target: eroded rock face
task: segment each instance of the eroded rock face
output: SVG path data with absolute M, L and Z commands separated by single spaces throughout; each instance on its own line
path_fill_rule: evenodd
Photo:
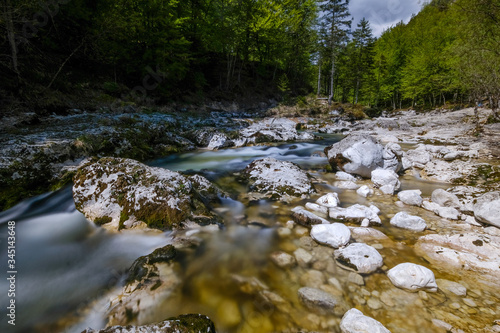
M 305 198 L 316 191 L 308 174 L 295 164 L 290 162 L 277 160 L 273 158 L 264 158 L 253 162 L 243 171 L 243 175 L 248 178 L 251 191 L 262 193 L 273 199 L 286 199 L 290 197 L 298 197 Z
M 465 233 L 450 235 L 438 235 L 436 234 L 420 237 L 415 246 L 416 253 L 422 256 L 426 259 L 434 266 L 438 266 L 451 272 L 455 271 L 460 273 L 463 276 L 473 277 L 474 281 L 480 281 L 489 285 L 500 286 L 500 236 L 485 234 L 470 233 Z
M 327 155 L 329 163 L 330 163 L 334 170 L 344 171 L 348 173 L 358 175 L 367 178 L 371 178 L 371 172 L 376 169 L 384 167 L 384 162 L 383 153 L 384 147 L 372 137 L 368 135 L 349 135 L 341 141 L 336 143 L 331 146 L 325 148 L 325 154 Z
M 216 332 L 214 324 L 207 316 L 195 314 L 188 314 L 168 319 L 160 323 L 138 326 L 114 326 L 99 330 L 87 329 L 81 333 L 161 333 L 180 333 L 201 332 L 214 333 Z
M 334 255 L 337 261 L 345 268 L 364 274 L 368 274 L 374 272 L 383 265 L 383 258 L 375 248 L 363 243 L 353 243 L 346 247 L 338 250 L 335 250 Z
M 148 227 L 163 230 L 181 227 L 183 222 L 188 220 L 203 224 L 207 224 L 217 222 L 215 215 L 211 213 L 203 201 L 210 202 L 218 199 L 218 195 L 222 193 L 207 180 L 200 176 L 187 177 L 175 172 L 166 169 L 149 167 L 134 160 L 108 157 L 89 162 L 80 168 L 74 178 L 73 195 L 77 209 L 93 222 L 113 230 L 136 227 Z
M 434 273 L 429 269 L 423 266 L 410 263 L 402 263 L 389 270 L 387 274 L 388 277 L 395 286 L 399 288 L 414 292 L 421 290 L 436 292 L 438 287 L 435 280 Z
M 381 323 L 374 319 L 370 317 L 366 316 L 360 311 L 354 308 L 345 313 L 340 324 L 340 328 L 343 333 L 390 333 L 390 331 L 384 327 Z
M 110 310 L 108 318 L 108 325 L 127 325 L 131 323 L 144 322 L 143 318 L 147 318 L 155 308 L 158 302 L 174 298 L 181 295 L 178 291 L 182 281 L 176 272 L 179 270 L 178 263 L 174 262 L 177 252 L 171 244 L 164 247 L 157 249 L 150 254 L 139 258 L 135 261 L 129 270 L 127 279 L 121 295 L 116 298 L 111 300 Z
M 477 220 L 484 223 L 500 228 L 500 192 L 489 192 L 479 197 L 474 207 L 474 214 Z

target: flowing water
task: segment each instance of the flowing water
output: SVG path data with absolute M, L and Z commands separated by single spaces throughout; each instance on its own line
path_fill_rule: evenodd
M 356 192 L 336 187 L 334 176 L 324 171 L 327 160 L 320 154 L 326 145 L 338 140 L 339 136 L 331 136 L 320 142 L 248 147 L 215 151 L 197 151 L 152 161 L 150 165 L 188 172 L 199 172 L 233 195 L 233 199 L 225 199 L 217 211 L 224 217 L 227 228 L 219 231 L 201 231 L 195 235 L 201 243 L 196 249 L 181 251 L 178 273 L 182 281 L 181 292 L 174 300 L 160 300 L 148 314 L 148 323 L 185 313 L 202 313 L 211 317 L 219 332 L 287 332 L 310 331 L 337 332 L 342 314 L 353 306 L 380 321 L 393 332 L 440 332 L 430 320 L 452 317 L 464 327 L 482 327 L 500 317 L 497 296 L 490 291 L 480 289 L 457 276 L 432 267 L 436 277 L 459 281 L 469 289 L 467 297 L 476 302 L 476 307 L 465 306 L 461 298 L 442 293 L 409 293 L 393 287 L 383 272 L 404 261 L 430 266 L 413 252 L 412 245 L 421 234 L 394 228 L 387 221 L 401 209 L 395 204 L 396 198 L 391 196 L 375 196 L 367 199 L 359 197 Z M 1 321 L 0 332 L 81 332 L 85 327 L 102 328 L 109 297 L 119 292 L 126 271 L 135 259 L 171 242 L 171 233 L 149 234 L 129 232 L 111 234 L 95 227 L 76 211 L 71 196 L 71 187 L 30 199 L 7 211 L 0 214 L 0 246 L 6 247 L 7 221 L 16 221 L 17 249 L 17 324 L 15 328 Z M 332 257 L 333 249 L 317 245 L 308 235 L 308 229 L 288 224 L 291 208 L 333 191 L 338 193 L 343 207 L 354 203 L 373 204 L 380 208 L 383 226 L 378 228 L 388 235 L 389 239 L 366 241 L 377 248 L 384 258 L 384 267 L 380 271 L 362 278 L 337 267 Z M 297 163 L 315 177 L 318 193 L 309 200 L 299 200 L 291 204 L 264 200 L 252 201 L 240 196 L 247 188 L 236 181 L 233 172 L 241 170 L 252 161 L 263 157 L 272 157 Z M 299 302 L 297 292 L 303 286 L 321 288 L 340 299 L 336 312 L 326 315 L 308 310 Z M 310 263 L 282 269 L 269 260 L 270 253 L 280 251 L 292 254 L 299 248 L 307 251 L 311 257 Z M 421 180 L 411 176 L 403 176 L 402 189 L 421 189 L 425 197 L 435 189 L 446 185 Z M 424 218 L 433 230 L 451 227 L 433 214 L 418 208 L 405 207 L 406 211 Z M 8 261 L 3 248 L 0 262 L 3 266 Z M 0 290 L 7 290 L 6 280 L 0 280 Z M 0 297 L 2 307 L 7 301 L 3 291 Z

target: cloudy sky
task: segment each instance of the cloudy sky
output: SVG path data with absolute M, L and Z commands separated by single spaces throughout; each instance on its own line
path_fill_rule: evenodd
M 349 6 L 350 12 L 354 19 L 352 26 L 352 30 L 356 29 L 358 22 L 364 17 L 368 20 L 375 36 L 379 37 L 384 30 L 397 23 L 402 20 L 407 23 L 413 14 L 417 14 L 420 10 L 424 0 L 351 0 Z

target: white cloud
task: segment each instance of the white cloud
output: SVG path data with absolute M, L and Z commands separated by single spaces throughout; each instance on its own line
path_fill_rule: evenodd
M 413 14 L 417 14 L 421 9 L 423 2 L 422 0 L 351 0 L 349 6 L 350 13 L 353 17 L 353 23 L 352 28 L 353 30 L 357 28 L 357 24 L 364 16 L 369 22 L 375 36 L 379 37 L 383 31 L 401 21 L 408 22 Z

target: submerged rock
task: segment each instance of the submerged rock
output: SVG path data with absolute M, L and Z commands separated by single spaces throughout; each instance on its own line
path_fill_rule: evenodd
M 427 291 L 436 292 L 438 287 L 435 280 L 434 274 L 429 268 L 411 263 L 402 263 L 389 270 L 387 274 L 388 277 L 395 286 L 399 288 L 414 292 L 421 290 Z
M 489 192 L 477 198 L 477 202 L 474 206 L 474 214 L 477 220 L 484 223 L 500 228 L 500 192 Z
M 376 169 L 384 167 L 383 150 L 383 146 L 372 137 L 368 135 L 350 135 L 331 146 L 325 148 L 325 154 L 327 155 L 329 163 L 330 163 L 334 170 L 344 171 L 350 174 L 358 175 L 367 178 L 371 177 L 371 172 Z
M 380 211 L 377 207 L 373 206 L 368 207 L 360 204 L 356 204 L 346 208 L 338 207 L 330 208 L 329 213 L 330 218 L 340 220 L 344 220 L 350 222 L 368 224 L 364 226 L 368 226 L 369 223 L 380 224 L 382 223 L 378 215 Z
M 292 219 L 297 223 L 304 226 L 308 227 L 312 225 L 321 224 L 327 224 L 331 223 L 327 220 L 318 216 L 315 214 L 306 210 L 303 207 L 299 206 L 292 209 Z
M 376 229 L 365 227 L 349 227 L 351 234 L 352 238 L 353 238 L 357 241 L 362 241 L 364 242 L 372 240 L 383 240 L 388 239 L 388 236 L 387 236 L 382 232 Z
M 362 274 L 368 274 L 374 272 L 383 265 L 383 258 L 375 248 L 363 243 L 354 243 L 344 248 L 334 251 L 334 255 L 337 262 L 347 269 L 355 271 Z
M 323 244 L 328 245 L 334 248 L 338 248 L 344 246 L 350 241 L 351 233 L 348 227 L 342 224 L 338 223 L 334 223 L 332 224 L 324 224 L 314 225 L 311 230 L 311 237 L 319 243 Z
M 215 200 L 223 193 L 202 176 L 194 176 L 189 178 L 179 173 L 165 169 L 147 166 L 134 160 L 106 157 L 86 164 L 80 168 L 74 178 L 73 195 L 76 207 L 80 211 L 89 219 L 99 225 L 106 225 L 109 229 L 116 230 L 135 227 L 148 227 L 163 230 L 182 227 L 182 223 L 189 220 L 202 224 L 206 224 L 218 222 L 217 218 L 209 209 L 207 205 Z
M 100 330 L 86 329 L 81 333 L 184 333 L 199 332 L 214 333 L 216 332 L 214 324 L 207 316 L 196 314 L 189 314 L 185 315 L 182 315 L 168 319 L 160 323 L 137 326 L 113 326 Z
M 375 186 L 380 189 L 383 193 L 388 194 L 394 194 L 394 192 L 400 188 L 401 184 L 399 180 L 399 176 L 395 172 L 391 170 L 378 169 L 371 172 L 371 179 Z
M 298 290 L 298 295 L 301 302 L 308 308 L 312 310 L 316 310 L 323 313 L 332 313 L 334 309 L 338 302 L 333 296 L 326 292 L 322 290 L 314 288 L 308 287 L 303 287 Z
M 426 229 L 427 227 L 425 220 L 417 216 L 410 215 L 405 212 L 399 212 L 390 220 L 390 224 L 400 228 L 406 229 L 414 231 L 420 232 Z
M 308 174 L 295 164 L 290 162 L 277 160 L 273 158 L 265 158 L 254 161 L 243 171 L 243 175 L 248 178 L 251 191 L 263 193 L 273 199 L 287 199 L 291 197 L 298 197 L 305 198 L 316 191 Z
M 340 324 L 340 328 L 343 333 L 390 333 L 390 331 L 384 327 L 381 323 L 374 319 L 370 317 L 366 316 L 360 311 L 354 308 L 353 308 L 345 313 Z

